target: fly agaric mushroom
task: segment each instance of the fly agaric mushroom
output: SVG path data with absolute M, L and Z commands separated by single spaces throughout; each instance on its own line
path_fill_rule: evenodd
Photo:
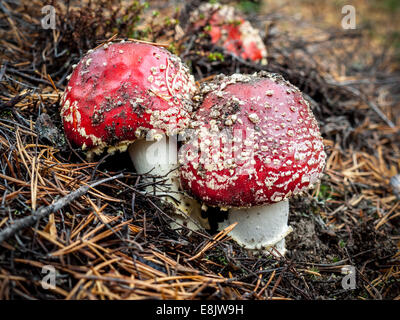
M 168 175 L 167 183 L 171 184 L 169 194 L 190 205 L 191 209 L 184 205 L 178 207 L 186 213 L 191 210 L 200 211 L 194 202 L 177 194 L 179 184 L 176 171 L 172 172 L 177 162 L 172 161 L 178 150 L 167 150 L 171 138 L 188 126 L 192 107 L 191 97 L 197 89 L 192 75 L 179 58 L 163 48 L 143 43 L 121 41 L 120 43 L 105 44 L 97 49 L 89 51 L 74 68 L 63 96 L 61 113 L 66 136 L 71 142 L 85 150 L 89 158 L 107 149 L 109 153 L 124 151 L 129 147 L 129 153 L 137 172 L 141 174 L 151 171 L 155 175 L 164 176 Z M 154 155 L 156 148 L 159 155 Z
M 198 9 L 194 11 L 190 17 L 190 24 L 196 28 L 202 28 L 211 38 L 212 43 L 222 47 L 229 52 L 236 56 L 265 64 L 267 63 L 267 51 L 262 39 L 257 29 L 253 28 L 249 21 L 245 20 L 237 11 L 234 7 L 227 5 L 204 3 Z
M 321 177 L 326 157 L 318 125 L 307 102 L 298 89 L 278 75 L 264 72 L 252 75 L 217 76 L 212 82 L 203 84 L 199 95 L 194 97 L 200 105 L 192 125 L 196 132 L 195 137 L 181 147 L 179 154 L 181 186 L 189 194 L 200 200 L 206 205 L 229 209 L 227 220 L 221 224 L 220 229 L 237 221 L 237 226 L 230 232 L 230 236 L 245 248 L 262 250 L 274 247 L 284 255 L 285 251 L 284 237 L 292 230 L 287 226 L 289 209 L 287 199 L 312 187 Z

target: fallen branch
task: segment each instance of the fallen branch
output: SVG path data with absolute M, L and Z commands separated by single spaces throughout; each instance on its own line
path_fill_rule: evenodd
M 13 108 L 16 104 L 22 100 L 27 96 L 31 94 L 31 92 L 26 92 L 26 93 L 21 95 L 17 95 L 10 100 L 4 103 L 1 103 L 0 106 L 0 110 L 4 110 L 13 109 Z
M 380 109 L 377 104 L 376 104 L 365 96 L 361 91 L 353 87 L 340 83 L 329 81 L 328 84 L 329 84 L 340 87 L 349 92 L 355 96 L 368 105 L 368 107 L 372 109 L 390 128 L 394 128 L 396 127 L 394 123 L 389 119 L 387 117 Z
M 85 185 L 70 193 L 64 197 L 56 201 L 50 205 L 46 207 L 42 207 L 35 211 L 29 216 L 20 219 L 10 226 L 1 231 L 0 232 L 0 243 L 6 240 L 21 230 L 34 225 L 38 221 L 51 213 L 59 210 L 77 198 L 83 195 L 88 192 L 90 188 L 94 188 L 98 185 L 123 177 L 122 173 L 118 174 L 118 175 L 100 180 L 90 185 Z

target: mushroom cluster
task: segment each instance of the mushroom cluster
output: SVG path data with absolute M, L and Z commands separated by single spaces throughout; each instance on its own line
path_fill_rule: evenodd
M 106 150 L 111 153 L 128 150 L 136 171 L 140 174 L 149 173 L 165 178 L 168 188 L 157 194 L 174 205 L 183 216 L 174 216 L 178 221 L 186 223 L 189 228 L 208 227 L 207 220 L 201 217 L 201 208 L 216 207 L 228 211 L 228 218 L 219 225 L 221 229 L 238 221 L 237 225 L 230 233 L 232 238 L 246 249 L 261 250 L 276 248 L 280 253 L 285 254 L 285 237 L 291 230 L 287 223 L 289 211 L 288 198 L 314 186 L 322 174 L 326 157 L 318 126 L 309 105 L 298 89 L 278 75 L 262 72 L 251 75 L 234 74 L 230 76 L 220 75 L 198 88 L 188 68 L 177 56 L 158 46 L 130 41 L 124 41 L 117 43 L 109 43 L 88 52 L 74 68 L 63 96 L 61 112 L 66 137 L 74 144 L 86 151 L 89 158 Z M 178 151 L 178 134 L 185 139 Z M 191 223 L 193 218 L 200 223 Z

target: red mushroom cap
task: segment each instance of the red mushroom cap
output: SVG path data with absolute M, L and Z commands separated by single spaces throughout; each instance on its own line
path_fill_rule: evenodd
M 213 82 L 203 85 L 200 97 L 196 96 L 201 102 L 192 125 L 195 133 L 191 140 L 182 146 L 179 153 L 181 186 L 188 193 L 211 206 L 230 207 L 247 207 L 272 203 L 281 201 L 314 185 L 321 177 L 326 157 L 318 126 L 307 101 L 303 97 L 300 91 L 280 76 L 261 72 L 257 75 L 246 75 L 218 76 Z
M 233 54 L 244 59 L 248 59 L 254 61 L 259 61 L 266 60 L 267 55 L 267 51 L 258 31 L 251 26 L 250 22 L 246 20 L 236 11 L 234 7 L 228 5 L 214 4 L 207 3 L 200 6 L 192 15 L 190 20 L 195 27 L 206 27 L 205 32 L 210 35 L 212 43 L 222 47 Z
M 66 136 L 70 141 L 84 149 L 89 149 L 98 153 L 108 146 L 116 147 L 126 145 L 139 137 L 143 137 L 150 129 L 161 130 L 168 135 L 175 133 L 187 126 L 190 118 L 190 113 L 192 106 L 191 98 L 196 89 L 193 77 L 179 58 L 162 48 L 147 44 L 131 42 L 121 42 L 106 45 L 94 50 L 90 50 L 81 60 L 75 68 L 71 76 L 63 97 L 61 113 Z

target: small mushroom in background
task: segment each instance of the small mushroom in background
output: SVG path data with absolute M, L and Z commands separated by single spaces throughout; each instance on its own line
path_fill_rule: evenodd
M 191 98 L 197 89 L 193 78 L 188 69 L 177 56 L 162 48 L 148 44 L 122 41 L 118 43 L 106 44 L 94 50 L 90 50 L 75 67 L 63 96 L 61 113 L 66 137 L 74 144 L 87 151 L 88 159 L 107 150 L 110 154 L 118 150 L 122 152 L 128 150 L 136 171 L 140 174 L 151 172 L 155 176 L 164 176 L 167 180 L 166 184 L 170 186 L 166 193 L 163 189 L 164 199 L 175 204 L 169 195 L 180 201 L 178 209 L 187 214 L 200 215 L 200 208 L 198 203 L 178 192 L 179 185 L 177 168 L 177 149 L 173 149 L 175 136 L 188 126 L 193 105 Z
M 200 28 L 211 37 L 211 42 L 223 48 L 227 51 L 243 59 L 267 64 L 267 50 L 258 30 L 253 27 L 234 7 L 228 5 L 205 3 L 197 8 L 190 16 L 190 24 L 195 28 Z
M 236 242 L 247 249 L 264 250 L 275 247 L 281 254 L 285 254 L 285 237 L 292 229 L 287 225 L 289 211 L 288 198 L 313 187 L 321 178 L 326 159 L 322 140 L 317 123 L 307 102 L 298 89 L 278 75 L 264 72 L 252 75 L 217 76 L 212 82 L 203 84 L 199 95 L 193 98 L 200 102 L 195 118 L 191 125 L 195 129 L 196 135 L 181 147 L 179 154 L 181 186 L 185 192 L 207 205 L 229 210 L 227 220 L 220 224 L 220 230 L 235 222 L 239 223 L 229 234 Z

